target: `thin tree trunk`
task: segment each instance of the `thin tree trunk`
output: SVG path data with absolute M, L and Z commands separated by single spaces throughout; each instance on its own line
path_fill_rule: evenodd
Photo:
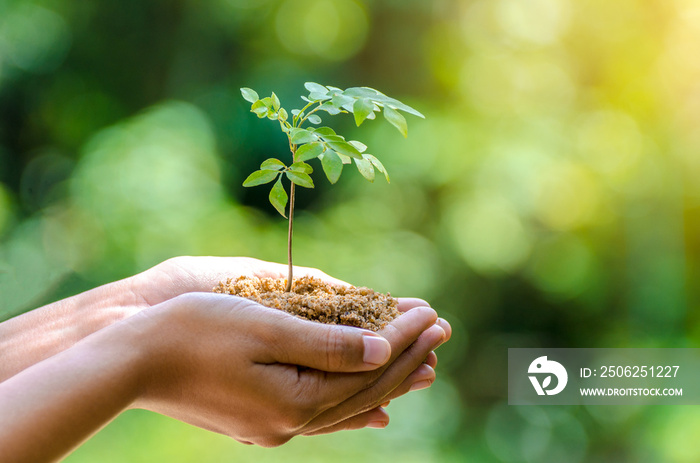
M 288 279 L 286 289 L 287 292 L 290 292 L 292 287 L 293 272 L 292 251 L 293 220 L 294 209 L 295 195 L 295 184 L 291 181 L 290 198 L 289 216 L 288 239 Z

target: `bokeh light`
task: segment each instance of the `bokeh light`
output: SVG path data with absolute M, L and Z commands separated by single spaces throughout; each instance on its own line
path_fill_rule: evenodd
M 395 1 L 343 0 L 235 0 L 159 2 L 0 0 L 0 320 L 142 270 L 175 255 L 246 255 L 279 262 L 286 259 L 286 224 L 269 205 L 265 188 L 243 189 L 240 182 L 265 158 L 286 155 L 284 139 L 272 122 L 256 119 L 238 93 L 239 86 L 277 92 L 288 110 L 299 106 L 305 80 L 343 87 L 368 84 L 419 109 L 427 119 L 410 118 L 407 140 L 382 120 L 368 121 L 359 129 L 347 115 L 326 121 L 351 138 L 363 140 L 388 169 L 393 181 L 368 183 L 349 169 L 335 186 L 328 185 L 314 162 L 316 190 L 299 194 L 294 250 L 296 264 L 318 267 L 339 278 L 396 295 L 423 297 L 453 323 L 455 340 L 443 348 L 434 387 L 392 402 L 390 428 L 295 440 L 278 450 L 253 449 L 163 417 L 136 411 L 124 414 L 66 461 L 355 461 L 366 458 L 407 461 L 548 462 L 650 461 L 689 462 L 700 459 L 693 437 L 700 416 L 694 408 L 518 408 L 504 404 L 507 347 L 539 346 L 578 347 L 698 346 L 700 342 L 700 130 L 700 60 L 700 8 L 695 0 L 494 0 Z
M 362 48 L 366 39 L 368 25 L 368 21 L 363 7 L 353 0 L 285 0 L 280 6 L 276 14 L 276 30 L 280 41 L 284 47 L 294 54 L 309 55 L 335 61 L 340 61 L 350 58 Z
M 2 53 L 0 60 L 13 65 L 24 71 L 33 72 L 48 72 L 57 68 L 64 59 L 70 45 L 71 39 L 69 29 L 63 18 L 54 12 L 34 2 L 10 2 L 10 7 L 5 9 L 0 20 L 0 41 Z

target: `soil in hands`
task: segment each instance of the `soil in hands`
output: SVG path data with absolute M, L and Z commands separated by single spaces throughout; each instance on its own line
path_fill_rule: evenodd
M 246 298 L 268 307 L 282 310 L 305 319 L 330 324 L 348 325 L 377 331 L 400 315 L 397 299 L 365 287 L 344 286 L 334 286 L 314 277 L 303 277 L 295 279 L 291 292 L 285 292 L 286 279 L 259 278 L 242 276 L 235 280 L 228 279 L 226 283 L 222 282 L 212 290 L 217 293 L 228 294 Z

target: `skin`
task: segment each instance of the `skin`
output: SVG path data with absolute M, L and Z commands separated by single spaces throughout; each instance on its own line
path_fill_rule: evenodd
M 62 458 L 126 409 L 135 408 L 149 409 L 233 438 L 241 442 L 277 447 L 297 435 L 311 435 L 365 427 L 385 427 L 389 418 L 381 406 L 411 390 L 427 387 L 434 381 L 437 358 L 432 351 L 449 338 L 451 329 L 422 299 L 401 299 L 399 307 L 405 313 L 378 334 L 351 327 L 321 325 L 240 298 L 207 292 L 222 279 L 243 275 L 283 277 L 287 266 L 243 258 L 174 258 L 131 278 L 116 282 L 19 316 L 0 325 L 0 444 L 5 462 L 52 461 Z M 306 274 L 341 283 L 314 269 L 296 268 L 297 276 Z

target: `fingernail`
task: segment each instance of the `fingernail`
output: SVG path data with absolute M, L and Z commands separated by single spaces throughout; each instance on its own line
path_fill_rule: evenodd
M 377 365 L 382 365 L 388 360 L 391 354 L 391 348 L 389 343 L 384 338 L 376 336 L 364 336 L 363 340 L 364 342 L 364 352 L 363 361 L 368 364 Z
M 432 381 L 428 380 L 424 380 L 415 383 L 410 387 L 409 391 L 415 391 L 423 389 L 430 387 Z
M 437 325 L 433 325 L 430 329 L 437 333 L 438 331 L 440 334 L 440 336 L 437 342 L 434 343 L 433 349 L 437 348 L 440 345 L 444 342 L 446 337 L 446 333 L 444 329 L 441 326 Z
M 366 427 L 370 428 L 381 429 L 385 428 L 388 424 L 387 422 L 381 421 L 372 421 L 374 422 L 370 422 Z
M 386 402 L 381 404 L 380 406 L 384 408 L 385 407 L 387 407 L 390 403 L 390 401 L 388 401 Z

